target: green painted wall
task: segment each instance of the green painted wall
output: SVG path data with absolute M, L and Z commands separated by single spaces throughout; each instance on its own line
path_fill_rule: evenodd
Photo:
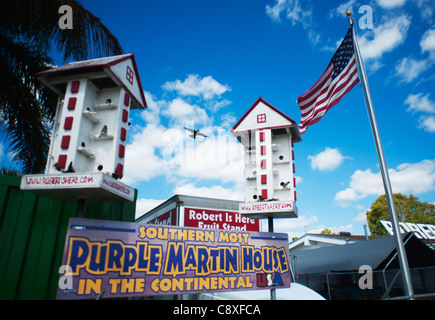
M 68 222 L 69 217 L 76 217 L 76 203 L 64 203 L 19 190 L 21 177 L 0 176 L 0 300 L 9 299 L 55 299 L 57 290 L 59 275 L 58 270 L 61 264 Z M 133 202 L 93 203 L 87 203 L 85 207 L 84 218 L 119 221 L 134 222 L 137 191 L 135 189 L 135 197 Z

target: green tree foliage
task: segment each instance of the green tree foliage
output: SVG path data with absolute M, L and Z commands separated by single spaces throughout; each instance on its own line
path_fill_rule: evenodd
M 412 194 L 408 196 L 398 193 L 394 195 L 394 199 L 396 211 L 399 222 L 406 222 L 428 224 L 435 224 L 435 205 L 427 202 L 421 202 Z M 380 222 L 382 220 L 391 220 L 388 211 L 388 206 L 385 194 L 378 197 L 372 204 L 370 210 L 366 212 L 366 216 L 371 234 L 375 236 L 384 236 L 389 235 L 388 233 Z
M 47 69 L 54 64 L 50 55 L 52 45 L 62 55 L 65 62 L 69 59 L 80 60 L 103 56 L 122 54 L 123 51 L 116 37 L 101 23 L 100 19 L 85 9 L 78 1 L 70 0 L 0 0 L 0 131 L 9 144 L 9 149 L 14 155 L 14 160 L 21 164 L 24 173 L 40 173 L 44 171 L 50 140 L 50 128 L 56 107 L 57 97 L 34 78 L 34 74 Z M 60 29 L 59 22 L 61 15 L 58 10 L 63 4 L 71 7 L 73 15 L 73 29 Z
M 328 234 L 326 235 L 331 234 L 336 234 L 334 233 L 328 228 L 324 228 L 321 232 L 320 234 Z

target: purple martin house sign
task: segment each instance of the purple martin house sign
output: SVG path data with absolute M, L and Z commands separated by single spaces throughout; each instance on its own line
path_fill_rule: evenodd
M 245 232 L 225 230 L 192 228 L 85 219 L 70 218 L 64 252 L 62 271 L 59 281 L 58 299 L 79 299 L 96 298 L 102 295 L 106 298 L 140 296 L 173 295 L 192 293 L 281 288 L 290 288 L 290 274 L 288 240 L 288 235 L 279 233 Z

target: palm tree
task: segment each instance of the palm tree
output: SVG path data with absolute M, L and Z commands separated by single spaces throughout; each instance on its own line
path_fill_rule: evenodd
M 122 54 L 123 50 L 116 37 L 102 24 L 100 20 L 82 6 L 78 1 L 72 0 L 0 0 L 0 129 L 3 136 L 9 143 L 9 150 L 15 155 L 14 160 L 21 164 L 23 173 L 40 173 L 44 171 L 49 145 L 51 124 L 53 119 L 57 101 L 56 95 L 46 88 L 34 78 L 33 74 L 47 69 L 54 64 L 49 54 L 52 46 L 63 55 L 63 59 L 83 60 L 96 57 Z M 73 16 L 73 29 L 61 29 L 58 24 L 61 16 L 58 9 L 63 5 L 68 5 L 72 8 Z

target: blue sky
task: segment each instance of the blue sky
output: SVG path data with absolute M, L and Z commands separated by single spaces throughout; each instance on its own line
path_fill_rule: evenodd
M 138 215 L 176 194 L 183 194 L 243 200 L 243 173 L 242 148 L 228 131 L 260 96 L 299 123 L 300 111 L 295 99 L 310 88 L 322 74 L 349 25 L 345 13 L 350 8 L 356 21 L 359 43 L 368 73 L 369 83 L 391 180 L 393 191 L 416 195 L 423 201 L 435 203 L 435 157 L 434 153 L 435 131 L 435 7 L 432 0 L 313 1 L 293 0 L 228 0 L 178 1 L 174 0 L 140 1 L 89 0 L 84 3 L 118 38 L 126 53 L 134 53 L 149 109 L 132 112 L 126 157 L 124 182 L 138 189 Z M 299 217 L 275 222 L 276 232 L 288 232 L 291 237 L 328 228 L 335 232 L 349 231 L 353 234 L 363 234 L 364 214 L 383 189 L 379 171 L 378 160 L 361 87 L 357 85 L 316 124 L 310 127 L 302 136 L 303 142 L 294 145 L 295 155 Z M 193 141 L 184 131 L 183 126 L 199 128 L 211 137 Z M 370 10 L 373 14 L 372 25 L 363 22 L 370 22 Z

